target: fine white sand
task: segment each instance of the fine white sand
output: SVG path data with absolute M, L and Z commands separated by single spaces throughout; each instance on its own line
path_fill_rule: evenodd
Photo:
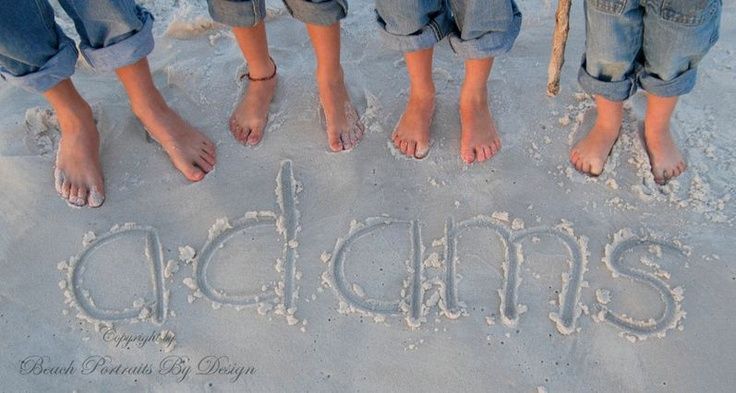
M 401 55 L 385 48 L 379 39 L 370 0 L 352 0 L 350 14 L 343 24 L 343 59 L 350 92 L 366 126 L 366 137 L 354 152 L 328 153 L 313 80 L 314 58 L 304 28 L 277 2 L 269 2 L 268 36 L 282 76 L 264 141 L 254 149 L 234 143 L 225 125 L 242 88 L 237 78 L 244 62 L 229 30 L 209 20 L 203 0 L 148 0 L 143 2 L 156 16 L 156 48 L 150 58 L 156 82 L 172 105 L 218 144 L 218 167 L 200 183 L 190 184 L 177 173 L 157 145 L 146 142 L 145 133 L 130 111 L 123 91 L 112 75 L 96 74 L 80 61 L 74 81 L 93 107 L 100 131 L 108 198 L 100 210 L 69 208 L 54 192 L 51 167 L 59 136 L 55 118 L 42 98 L 2 83 L 0 92 L 0 392 L 245 392 L 732 392 L 736 383 L 736 274 L 734 185 L 736 178 L 736 94 L 736 6 L 725 3 L 720 42 L 703 61 L 696 91 L 682 98 L 672 126 L 690 166 L 686 174 L 662 188 L 654 183 L 640 136 L 645 97 L 640 94 L 628 102 L 624 130 L 601 177 L 594 179 L 577 174 L 567 162 L 569 148 L 588 129 L 595 114 L 590 97 L 580 92 L 575 77 L 584 39 L 581 1 L 574 1 L 571 31 L 560 96 L 550 99 L 544 92 L 555 1 L 519 0 L 525 23 L 512 53 L 496 60 L 490 84 L 490 97 L 504 145 L 500 154 L 487 164 L 466 166 L 459 159 L 459 122 L 456 105 L 463 67 L 444 42 L 436 48 L 435 70 L 438 100 L 431 155 L 421 162 L 399 158 L 386 141 L 406 102 L 408 84 Z M 60 16 L 61 27 L 71 31 L 71 21 Z

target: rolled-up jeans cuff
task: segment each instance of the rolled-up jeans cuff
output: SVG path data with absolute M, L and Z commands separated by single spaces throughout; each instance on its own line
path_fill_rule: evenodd
M 256 25 L 265 18 L 266 12 L 265 0 L 208 0 L 208 9 L 211 16 L 215 21 L 234 27 L 251 27 Z
M 515 11 L 507 30 L 503 31 L 491 31 L 477 38 L 469 40 L 464 40 L 455 32 L 451 33 L 449 39 L 450 46 L 456 54 L 466 59 L 476 59 L 494 57 L 505 54 L 510 51 L 515 41 L 519 34 L 522 22 L 522 15 L 520 11 L 514 7 Z
M 80 48 L 83 56 L 94 69 L 101 71 L 109 71 L 138 62 L 152 52 L 154 45 L 154 41 L 152 32 L 153 20 L 153 16 L 146 9 L 139 8 L 139 16 L 144 26 L 138 31 L 126 38 L 114 44 L 100 48 L 93 48 L 81 43 Z
M 412 52 L 430 48 L 446 37 L 450 33 L 453 23 L 447 13 L 441 13 L 415 34 L 407 35 L 403 35 L 393 34 L 387 31 L 380 17 L 378 17 L 380 35 L 389 48 L 403 52 Z
M 683 95 L 689 93 L 694 87 L 696 82 L 697 74 L 696 68 L 691 68 L 686 71 L 672 80 L 666 81 L 660 79 L 655 76 L 644 71 L 641 72 L 639 76 L 639 83 L 642 89 L 656 96 L 665 97 L 671 97 Z
M 625 79 L 621 81 L 604 81 L 597 79 L 588 73 L 585 68 L 585 60 L 578 71 L 578 82 L 586 93 L 593 95 L 599 95 L 611 101 L 623 101 L 634 95 L 637 89 L 637 84 L 633 77 Z
M 74 42 L 63 34 L 59 29 L 60 45 L 58 52 L 37 70 L 31 73 L 20 76 L 16 76 L 4 71 L 0 71 L 0 75 L 10 83 L 32 92 L 43 93 L 56 85 L 60 82 L 71 77 L 74 73 L 78 55 Z
M 347 12 L 348 6 L 346 0 L 332 0 L 321 2 L 313 2 L 301 0 L 297 1 L 291 0 L 284 1 L 288 10 L 293 17 L 306 24 L 329 26 L 336 23 L 347 16 Z

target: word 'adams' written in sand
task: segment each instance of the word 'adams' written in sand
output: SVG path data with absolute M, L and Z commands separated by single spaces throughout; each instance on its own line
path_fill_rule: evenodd
M 583 303 L 580 293 L 591 285 L 585 279 L 590 251 L 587 237 L 575 234 L 571 223 L 566 222 L 553 226 L 526 227 L 523 221 L 511 220 L 506 213 L 480 215 L 462 220 L 447 217 L 444 233 L 427 243 L 420 219 L 402 219 L 385 215 L 352 222 L 348 234 L 338 238 L 332 253 L 324 252 L 319 258 L 328 266 L 321 276 L 323 285 L 333 289 L 339 303 L 337 312 L 370 316 L 378 323 L 401 316 L 412 329 L 430 321 L 429 314 L 433 310 L 452 320 L 468 315 L 468 307 L 460 297 L 461 262 L 467 258 L 467 245 L 459 240 L 466 233 L 478 233 L 501 246 L 495 255 L 487 255 L 488 260 L 500 262 L 503 283 L 498 292 L 500 300 L 498 311 L 502 323 L 509 328 L 515 328 L 528 307 L 518 300 L 526 249 L 536 248 L 543 238 L 559 243 L 566 256 L 555 310 L 547 315 L 562 335 L 570 335 L 580 331 L 577 321 L 583 314 L 590 315 L 595 322 L 606 322 L 618 328 L 621 336 L 632 342 L 663 336 L 672 329 L 682 330 L 685 313 L 682 306 L 684 289 L 670 283 L 670 273 L 661 267 L 663 263 L 685 262 L 691 250 L 679 241 L 644 231 L 638 234 L 626 228 L 619 230 L 600 253 L 612 279 L 636 282 L 659 294 L 662 312 L 647 318 L 635 319 L 621 311 L 621 303 L 611 299 L 611 292 L 603 287 L 594 288 L 596 303 L 590 306 Z M 189 304 L 200 298 L 211 300 L 213 309 L 218 309 L 224 305 L 240 310 L 248 307 L 256 308 L 259 314 L 272 313 L 285 316 L 288 325 L 299 325 L 304 332 L 306 321 L 298 319 L 298 282 L 301 274 L 297 269 L 300 227 L 297 195 L 303 187 L 294 177 L 291 161 L 284 161 L 277 176 L 275 189 L 277 209 L 252 211 L 233 221 L 221 217 L 209 230 L 207 240 L 198 251 L 189 246 L 179 248 L 179 260 L 191 265 L 192 275 L 181 282 L 192 291 L 187 298 Z M 99 326 L 108 326 L 121 321 L 149 321 L 161 325 L 170 314 L 167 282 L 178 269 L 178 261 L 164 259 L 164 251 L 157 228 L 130 223 L 115 226 L 103 234 L 85 233 L 82 253 L 56 265 L 65 275 L 59 286 L 63 291 L 66 303 L 77 310 L 76 317 Z M 96 251 L 125 238 L 143 240 L 145 258 L 150 270 L 152 297 L 136 299 L 130 308 L 112 309 L 97 306 L 92 294 L 83 284 L 86 269 Z M 209 267 L 227 243 L 240 234 L 252 229 L 271 227 L 283 245 L 275 250 L 275 271 L 281 274 L 277 282 L 263 282 L 259 291 L 231 293 L 215 286 L 208 273 Z M 406 267 L 399 296 L 369 297 L 357 282 L 352 282 L 346 273 L 347 267 L 356 263 L 355 245 L 370 244 L 371 235 L 391 229 L 404 232 L 394 239 L 402 239 L 409 250 L 404 259 L 395 262 Z M 640 258 L 637 266 L 625 261 L 633 256 Z M 441 251 L 426 255 L 430 246 Z M 489 325 L 495 323 L 492 316 L 485 319 Z M 379 243 L 372 246 L 386 247 Z
M 207 355 L 195 360 L 186 356 L 174 355 L 164 357 L 157 363 L 152 362 L 132 363 L 120 362 L 109 356 L 93 355 L 87 357 L 80 361 L 74 359 L 66 361 L 55 361 L 50 356 L 32 355 L 20 361 L 19 373 L 23 375 L 36 376 L 98 376 L 107 377 L 130 376 L 150 376 L 155 374 L 172 377 L 178 382 L 183 382 L 195 376 L 219 377 L 227 379 L 232 384 L 256 373 L 255 367 L 241 363 L 223 355 Z

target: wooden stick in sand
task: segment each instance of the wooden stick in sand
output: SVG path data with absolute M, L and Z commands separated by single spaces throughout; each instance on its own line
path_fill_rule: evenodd
M 569 17 L 571 6 L 571 0 L 558 0 L 558 4 L 555 17 L 555 29 L 553 35 L 551 56 L 548 68 L 547 91 L 547 95 L 554 96 L 559 93 L 560 76 L 562 67 L 564 63 L 564 55 L 569 29 Z

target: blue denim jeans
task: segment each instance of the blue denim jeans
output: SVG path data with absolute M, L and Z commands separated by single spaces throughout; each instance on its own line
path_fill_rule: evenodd
M 579 83 L 587 93 L 603 96 L 611 101 L 622 101 L 633 95 L 639 87 L 654 95 L 666 97 L 683 95 L 691 91 L 695 84 L 697 64 L 718 39 L 722 1 L 716 0 L 586 0 L 584 4 L 586 17 L 586 46 L 578 76 Z
M 4 5 L 0 7 L 0 76 L 14 84 L 34 92 L 44 92 L 73 74 L 78 55 L 74 41 L 64 34 L 54 20 L 54 12 L 47 0 L 14 1 L 12 6 Z M 130 0 L 59 0 L 60 4 L 73 20 L 80 37 L 79 50 L 90 65 L 97 70 L 108 71 L 137 62 L 149 54 L 154 46 L 152 32 L 153 16 Z
M 494 57 L 509 51 L 520 31 L 522 15 L 513 0 L 375 0 L 377 20 L 382 36 L 389 46 L 397 50 L 408 52 L 430 48 L 447 36 L 454 52 L 467 59 Z
M 218 22 L 231 26 L 252 27 L 264 19 L 266 13 L 265 0 L 207 0 L 209 12 L 213 19 Z M 346 17 L 348 8 L 347 0 L 283 0 L 287 9 L 293 17 L 307 24 L 326 25 L 331 25 Z

